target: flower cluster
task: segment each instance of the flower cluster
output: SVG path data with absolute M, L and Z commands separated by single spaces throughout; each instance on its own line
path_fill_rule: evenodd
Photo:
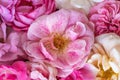
M 8 0 L 0 0 L 0 80 L 120 80 L 120 18 L 120 0 Z

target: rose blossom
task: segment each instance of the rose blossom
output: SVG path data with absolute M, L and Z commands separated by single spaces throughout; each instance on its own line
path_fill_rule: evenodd
M 36 59 L 37 63 L 40 60 L 44 61 L 49 64 L 53 65 L 54 67 L 58 68 L 59 74 L 57 75 L 62 76 L 66 76 L 71 73 L 74 69 L 74 68 L 81 67 L 83 66 L 86 60 L 88 53 L 90 52 L 91 46 L 93 43 L 93 35 L 92 28 L 93 28 L 91 24 L 88 20 L 86 16 L 80 12 L 70 10 L 66 10 L 62 9 L 50 15 L 43 16 L 39 18 L 34 22 L 31 25 L 28 31 L 27 35 L 29 40 L 26 42 L 25 43 L 23 47 L 27 54 L 33 58 Z
M 6 27 L 5 23 L 0 23 L 0 64 L 3 60 L 3 62 L 6 61 L 10 61 L 14 60 L 18 58 L 18 56 L 25 56 L 23 52 L 20 48 L 19 46 L 20 44 L 19 45 L 20 40 L 20 36 L 19 33 L 13 31 L 8 27 Z
M 96 36 L 96 43 L 95 43 L 91 52 L 92 54 L 88 61 L 88 62 L 92 64 L 98 69 L 98 73 L 96 77 L 96 80 L 120 80 L 120 61 L 119 63 L 120 59 L 120 37 L 114 33 L 106 33 L 108 34 L 103 34 L 98 36 L 97 38 Z
M 90 8 L 91 7 L 96 3 L 104 1 L 105 0 L 55 0 L 57 8 L 61 8 L 70 9 L 74 9 L 78 10 L 83 9 L 88 13 Z
M 10 0 L 4 1 L 6 0 L 0 0 L 0 14 L 2 18 L 7 24 L 11 24 L 14 29 L 17 30 L 27 30 L 29 26 L 36 18 L 45 14 L 48 14 L 55 10 L 55 1 L 53 0 Z
M 95 6 L 90 10 L 90 20 L 93 21 L 93 22 L 95 26 L 95 35 L 97 35 L 105 33 L 113 32 L 119 35 L 120 35 L 120 26 L 119 28 L 120 24 L 120 18 L 119 20 L 120 14 L 120 6 L 119 8 L 120 4 L 120 1 L 111 0 L 107 0 L 103 2 L 102 2 Z
M 27 74 L 27 67 L 24 62 L 20 61 L 16 61 L 18 62 L 15 62 L 10 66 L 1 65 L 0 68 L 0 80 L 29 80 Z
M 58 80 L 56 78 L 57 72 L 56 68 L 53 67 L 47 64 L 43 63 L 42 63 L 28 62 L 27 64 L 29 68 L 28 67 L 29 71 L 29 75 L 32 80 Z
M 90 64 L 86 64 L 83 68 L 76 70 L 73 71 L 70 75 L 65 78 L 61 78 L 59 79 L 58 77 L 58 80 L 95 80 L 96 75 L 96 71 L 95 70 L 97 69 L 93 68 L 95 67 Z

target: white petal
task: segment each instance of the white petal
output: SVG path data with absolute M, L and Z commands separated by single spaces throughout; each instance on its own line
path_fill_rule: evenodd
M 102 44 L 106 51 L 107 52 L 108 52 L 115 46 L 119 44 L 120 44 L 120 37 L 114 33 L 106 33 L 108 34 L 103 34 L 97 37 L 96 36 L 96 41 L 101 44 Z M 109 47 L 108 48 L 108 46 L 109 46 Z
M 92 58 L 88 60 L 88 63 L 92 63 L 96 61 L 98 61 L 98 65 L 101 61 L 101 57 L 103 57 L 99 54 L 95 54 L 91 57 Z
M 102 61 L 103 70 L 105 71 L 109 69 L 110 67 L 109 63 L 107 62 L 109 62 L 107 57 L 105 56 L 103 56 Z
M 95 2 L 101 2 L 105 0 L 103 0 L 92 0 Z
M 118 65 L 113 62 L 109 62 L 110 65 L 115 73 L 119 73 L 120 71 L 119 67 L 118 66 Z
M 90 7 L 92 6 L 89 2 L 88 0 L 71 0 L 71 5 L 76 8 L 82 8 L 87 12 L 89 12 Z
M 119 64 L 120 58 L 120 49 L 119 51 L 120 48 L 116 48 L 118 49 L 114 48 L 110 51 L 110 55 L 111 59 L 112 60 L 118 64 L 120 68 L 120 62 Z

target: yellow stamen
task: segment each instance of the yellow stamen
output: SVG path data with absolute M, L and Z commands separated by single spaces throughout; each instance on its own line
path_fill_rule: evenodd
M 57 34 L 55 34 L 53 39 L 53 43 L 55 47 L 59 50 L 63 50 L 65 48 L 69 41 L 67 40 L 69 39 L 67 39 L 61 35 Z
M 101 69 L 100 70 L 97 76 L 97 77 L 101 77 L 103 79 L 107 80 L 111 80 L 111 78 L 113 75 L 117 75 L 112 69 L 112 68 L 107 69 L 109 70 L 104 71 L 102 67 L 100 66 Z

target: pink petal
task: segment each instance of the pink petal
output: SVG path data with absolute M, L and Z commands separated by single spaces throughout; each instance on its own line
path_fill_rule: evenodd
M 25 42 L 27 43 L 24 43 L 23 47 L 26 52 L 27 50 L 27 55 L 31 56 L 29 57 L 34 57 L 36 59 L 44 59 L 43 55 L 44 56 L 43 54 L 42 56 L 42 54 L 39 47 L 40 47 L 38 42 L 33 42 L 35 43 L 29 42 Z
M 82 80 L 95 80 L 97 74 L 97 70 L 96 69 L 93 65 L 89 64 L 87 64 L 82 68 L 80 69 L 80 73 L 82 78 L 84 79 Z
M 41 52 L 42 52 L 45 57 L 46 58 L 52 60 L 54 60 L 52 56 L 51 56 L 49 52 L 48 53 L 46 49 L 43 44 L 44 43 L 40 43 Z
M 32 19 L 28 18 L 25 16 L 18 14 L 18 17 L 21 19 L 19 20 L 25 24 L 29 24 L 28 25 L 32 23 L 34 21 Z M 18 25 L 17 24 L 17 26 L 18 26 Z
M 46 24 L 50 31 L 52 34 L 52 32 L 57 33 L 61 33 L 62 34 L 67 27 L 69 16 L 69 12 L 65 10 L 60 10 L 52 14 L 47 17 Z
M 12 52 L 16 52 L 17 50 L 17 46 L 20 40 L 19 36 L 20 37 L 16 32 L 14 32 L 10 34 L 7 40 L 11 46 L 10 51 Z
M 46 9 L 44 5 L 42 5 L 42 6 L 36 9 L 29 14 L 28 15 L 29 17 L 35 19 L 40 16 L 44 14 L 46 11 Z
M 13 21 L 14 18 L 13 13 L 12 15 L 10 10 L 9 10 L 5 7 L 0 5 L 0 13 L 5 20 L 8 21 Z M 13 7 L 12 12 L 15 13 L 13 12 L 15 11 Z
M 25 63 L 22 61 L 17 61 L 16 63 L 15 61 L 13 65 L 12 63 L 12 67 L 18 71 L 21 71 L 26 72 L 27 71 L 27 67 Z
M 15 25 L 20 27 L 23 28 L 27 25 L 23 23 L 16 20 L 15 20 L 13 21 Z
M 2 23 L 1 26 L 2 31 L 0 31 L 1 32 L 4 34 L 2 35 L 4 39 L 5 42 L 6 40 L 6 36 L 7 38 L 6 31 L 6 24 L 4 23 Z M 0 35 L 0 37 L 1 37 L 1 36 Z
M 67 56 L 66 54 L 67 57 L 66 58 L 67 62 L 71 65 L 77 64 L 86 54 L 85 50 L 86 42 L 83 40 L 77 40 L 75 41 L 69 45 L 67 52 Z
M 74 40 L 78 38 L 79 37 L 84 35 L 86 31 L 86 27 L 83 23 L 79 22 L 77 22 L 77 23 L 66 30 L 66 32 L 65 36 L 72 40 Z
M 50 33 L 50 32 L 46 24 L 46 17 L 48 16 L 43 16 L 39 18 L 37 20 L 31 24 L 29 29 L 28 30 L 28 34 L 27 32 L 28 38 L 28 39 L 33 40 L 37 40 L 44 37 L 48 36 Z
M 80 21 L 80 22 L 84 23 L 88 23 L 88 19 L 84 13 L 71 10 L 70 12 L 69 25 L 71 25 L 75 24 L 75 23 Z

